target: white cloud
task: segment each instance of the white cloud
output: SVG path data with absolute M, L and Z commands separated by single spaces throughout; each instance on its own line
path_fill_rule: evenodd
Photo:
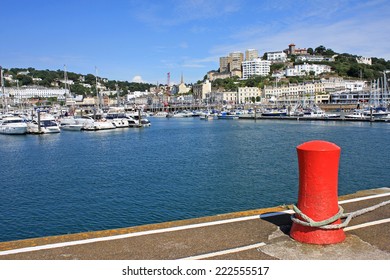
M 144 82 L 141 76 L 139 75 L 137 75 L 132 78 L 132 82 L 139 83 L 144 83 Z

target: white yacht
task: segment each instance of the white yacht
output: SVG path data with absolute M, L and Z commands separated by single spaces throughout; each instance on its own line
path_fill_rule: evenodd
M 69 117 L 65 117 L 60 119 L 60 127 L 62 130 L 79 131 L 83 129 L 84 127 L 84 125 L 78 122 L 79 121 L 72 116 Z
M 126 113 L 112 112 L 108 112 L 105 118 L 106 118 L 106 120 L 110 122 L 117 128 L 127 128 L 129 127 L 129 123 L 128 119 L 125 114 Z
M 349 114 L 345 115 L 345 118 L 350 119 L 369 119 L 370 117 L 366 115 L 365 115 L 363 110 L 356 110 L 351 114 Z
M 153 117 L 166 118 L 168 114 L 168 112 L 162 111 L 161 111 L 159 112 L 158 112 L 152 116 L 155 116 Z
M 27 125 L 27 129 L 28 133 L 37 134 L 60 133 L 60 127 L 53 117 L 54 116 L 46 115 L 41 115 L 39 123 L 37 118 L 35 118 L 30 122 Z
M 99 114 L 100 115 L 95 115 L 95 119 L 94 119 L 90 116 L 83 116 L 82 118 L 84 121 L 84 130 L 93 131 L 100 130 L 104 130 L 115 129 L 116 127 L 112 122 L 108 121 L 105 119 Z
M 0 134 L 8 134 L 19 135 L 26 134 L 27 132 L 27 125 L 25 121 L 21 118 L 16 116 L 3 116 L 0 120 Z

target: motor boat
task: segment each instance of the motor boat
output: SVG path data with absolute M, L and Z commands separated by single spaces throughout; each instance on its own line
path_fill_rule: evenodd
M 0 134 L 5 134 L 22 135 L 27 133 L 27 125 L 24 119 L 21 118 L 16 116 L 11 115 L 9 116 L 3 116 L 0 120 Z

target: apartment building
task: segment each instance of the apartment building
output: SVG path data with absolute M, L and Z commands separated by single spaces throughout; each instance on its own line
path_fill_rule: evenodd
M 267 60 L 263 60 L 259 58 L 257 58 L 250 61 L 246 61 L 242 62 L 242 77 L 243 79 L 247 79 L 253 76 L 265 76 L 269 74 L 270 72 L 270 66 L 271 62 Z
M 244 59 L 244 57 L 243 53 L 239 52 L 234 52 L 229 54 L 230 60 L 231 58 L 229 65 L 229 71 L 235 73 L 234 76 L 238 76 L 240 78 L 242 77 L 241 66 L 242 63 Z
M 224 73 L 228 72 L 230 73 L 234 72 L 233 76 L 238 76 L 240 79 L 242 75 L 241 69 L 241 65 L 244 59 L 244 54 L 240 52 L 232 52 L 226 57 L 220 57 L 220 73 Z
M 220 57 L 220 67 L 219 72 L 222 73 L 228 72 L 229 70 L 230 57 Z
M 292 68 L 287 68 L 285 71 L 285 75 L 286 77 L 297 76 L 303 76 L 307 75 L 311 72 L 314 72 L 314 75 L 318 75 L 323 73 L 327 73 L 331 72 L 331 67 L 327 65 L 311 64 L 306 64 L 296 65 Z
M 254 49 L 249 49 L 245 51 L 245 61 L 250 61 L 259 57 L 258 52 L 258 50 Z
M 5 93 L 12 97 L 16 100 L 19 100 L 31 98 L 53 98 L 51 97 L 63 99 L 65 100 L 65 96 L 70 94 L 68 89 L 61 89 L 49 88 L 37 86 L 29 86 L 27 87 L 23 87 L 19 88 L 15 87 L 5 88 Z
M 292 84 L 280 86 L 265 86 L 263 92 L 263 97 L 267 100 L 275 100 L 276 102 L 293 104 L 299 102 L 303 100 L 312 101 L 314 102 L 317 94 L 325 94 L 325 89 L 324 84 L 320 82 L 316 82 L 312 83 Z
M 276 51 L 274 52 L 267 52 L 267 60 L 275 62 L 285 62 L 287 59 L 287 54 L 285 52 L 281 51 Z

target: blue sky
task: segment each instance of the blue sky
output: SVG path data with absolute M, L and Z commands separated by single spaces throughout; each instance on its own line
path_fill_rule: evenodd
M 219 57 L 234 51 L 243 51 L 252 48 L 258 49 L 261 56 L 264 52 L 283 50 L 292 42 L 299 48 L 317 47 L 321 45 L 339 52 L 390 59 L 390 6 L 387 0 L 358 1 L 354 0 L 294 0 L 170 0 L 164 1 L 138 0 L 69 0 L 65 1 L 19 0 L 17 1 L 1 1 L 0 8 L 1 29 L 0 34 L 0 65 L 5 68 L 18 67 L 30 67 L 53 70 L 62 69 L 66 66 L 68 71 L 84 74 L 94 73 L 97 66 L 99 76 L 117 80 L 140 81 L 152 83 L 166 83 L 167 73 L 171 72 L 171 83 L 179 83 L 182 72 L 186 83 L 195 82 L 202 79 L 209 70 L 217 70 L 219 66 Z

